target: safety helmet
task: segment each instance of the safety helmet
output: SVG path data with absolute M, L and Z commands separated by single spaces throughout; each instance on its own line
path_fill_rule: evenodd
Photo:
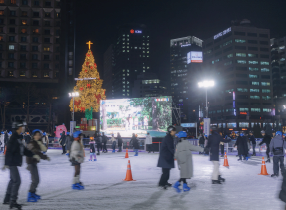
M 25 133 L 28 135 L 30 135 L 30 133 L 28 132 Z
M 65 133 L 68 135 L 70 135 L 70 132 Z
M 36 129 L 32 131 L 32 135 L 35 135 L 35 133 L 39 132 L 41 136 L 42 135 L 43 135 L 42 131 L 40 129 Z M 28 131 L 27 134 L 29 134 Z
M 12 135 L 12 132 L 10 130 L 9 135 Z
M 46 132 L 43 132 L 43 136 L 46 136 Z
M 73 137 L 76 138 L 78 138 L 82 132 L 81 131 L 77 131 L 73 133 Z
M 244 136 L 244 133 L 240 133 L 240 136 Z
M 203 136 L 207 137 L 207 133 L 206 135 Z
M 90 137 L 90 140 L 94 140 L 94 137 Z
M 187 137 L 187 133 L 185 131 L 181 131 L 175 135 L 179 138 L 186 138 Z
M 4 131 L 2 131 L 1 134 L 4 134 Z
M 263 130 L 262 129 L 261 134 L 265 134 L 265 131 Z
M 18 129 L 16 128 L 22 127 L 27 125 L 26 122 L 20 120 L 12 123 L 12 128 L 14 129 Z
M 171 125 L 171 127 L 170 125 L 167 129 L 168 133 L 170 133 L 172 131 L 176 131 L 176 128 L 175 127 Z
M 275 135 L 279 135 L 282 136 L 282 132 L 281 131 L 277 131 L 275 134 Z

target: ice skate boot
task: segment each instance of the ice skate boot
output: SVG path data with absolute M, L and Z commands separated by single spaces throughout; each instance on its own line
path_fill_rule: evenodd
M 173 186 L 173 188 L 177 191 L 175 192 L 180 193 L 181 191 L 182 190 L 178 187 L 181 185 L 179 181 L 177 181 Z
M 254 153 L 250 156 L 256 156 L 256 153 Z
M 85 189 L 82 182 L 81 182 L 77 183 L 77 184 L 80 189 L 81 190 Z
M 212 184 L 221 184 L 220 180 L 212 180 Z
M 271 177 L 275 177 L 274 178 L 279 176 L 276 174 L 272 174 Z
M 35 192 L 34 195 L 38 201 L 39 200 L 41 199 L 41 196 L 36 194 Z
M 264 162 L 268 163 L 271 163 L 270 158 L 269 158 Z
M 97 161 L 97 159 L 94 159 L 94 161 Z
M 6 194 L 4 199 L 3 204 L 6 205 L 10 203 L 10 194 Z
M 35 194 L 30 192 L 28 194 L 27 202 L 37 202 L 37 198 L 33 195 Z
M 220 177 L 218 177 L 220 181 L 225 182 L 225 179 L 221 177 L 221 175 L 218 176 Z
M 185 182 L 183 185 L 183 191 L 185 192 L 190 191 L 191 188 L 189 187 L 188 186 Z
M 166 186 L 171 187 L 173 185 L 171 183 L 167 183 Z
M 69 156 L 69 153 L 66 153 L 67 156 Z
M 238 161 L 242 161 L 242 160 L 241 156 L 238 160 Z
M 19 204 L 15 201 L 11 201 L 10 204 L 10 209 L 15 208 L 19 210 L 23 209 L 22 208 L 22 205 Z
M 72 187 L 73 190 L 80 190 L 80 186 L 79 188 L 78 184 L 73 184 Z

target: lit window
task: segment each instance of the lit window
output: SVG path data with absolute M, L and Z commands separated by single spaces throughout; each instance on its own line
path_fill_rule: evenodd
M 248 57 L 257 57 L 257 54 L 248 54 Z
M 251 108 L 251 112 L 261 112 L 261 109 L 259 108 Z
M 250 99 L 255 99 L 259 100 L 260 98 L 260 96 L 250 96 Z
M 16 0 L 11 0 L 11 4 L 16 4 Z
M 49 47 L 45 47 L 44 50 L 45 51 L 50 51 L 50 48 Z
M 270 86 L 270 82 L 261 82 L 261 85 L 264 86 Z
M 249 71 L 258 71 L 260 69 L 257 68 L 249 67 Z
M 270 93 L 270 89 L 262 89 L 262 93 Z
M 269 62 L 263 61 L 261 61 L 260 64 L 263 65 L 269 65 Z
M 0 15 L 4 15 L 4 11 L 2 9 L 0 12 Z M 4 4 L 4 1 L 3 2 Z
M 246 60 L 237 60 L 237 63 L 242 64 L 246 64 Z
M 250 110 L 247 108 L 239 108 L 239 111 L 242 112 L 248 112 Z
M 247 40 L 239 39 L 235 39 L 235 42 L 238 43 L 245 43 L 246 41 Z
M 240 92 L 248 92 L 248 89 L 246 88 L 237 88 L 237 91 Z
M 259 92 L 259 89 L 250 89 L 250 92 Z
M 24 33 L 22 34 L 27 33 L 27 29 L 21 29 L 21 33 Z
M 227 58 L 229 58 L 233 57 L 233 54 L 229 54 L 228 56 L 227 54 Z
M 261 72 L 269 72 L 270 71 L 269 68 L 261 68 Z
M 249 78 L 258 78 L 258 75 L 253 75 L 249 74 Z
M 259 85 L 259 82 L 253 82 L 252 80 L 252 85 Z
M 253 64 L 254 65 L 258 64 L 258 61 L 248 61 L 249 64 Z
M 27 75 L 25 73 L 27 72 L 24 71 L 20 71 L 20 77 L 25 77 Z
M 44 72 L 44 77 L 49 77 L 49 73 L 48 72 Z
M 34 29 L 33 32 L 35 34 L 39 33 L 39 29 Z
M 9 45 L 9 50 L 14 50 L 14 45 Z
M 22 21 L 22 25 L 26 25 L 27 24 L 27 20 L 22 20 L 21 23 Z
M 236 53 L 236 56 L 239 57 L 246 57 L 246 53 Z
M 122 46 L 122 48 L 125 48 L 125 46 Z
M 271 97 L 269 96 L 262 96 L 262 99 L 265 100 L 271 100 Z
M 122 50 L 122 52 L 125 52 L 125 50 Z
M 273 111 L 269 108 L 263 108 L 263 112 L 270 112 Z

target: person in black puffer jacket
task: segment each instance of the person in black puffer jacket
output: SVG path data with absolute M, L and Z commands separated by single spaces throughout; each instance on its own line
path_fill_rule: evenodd
M 199 146 L 203 148 L 204 148 L 205 140 L 204 136 L 202 134 L 199 139 Z M 203 152 L 199 152 L 199 154 L 203 154 Z
M 117 136 L 118 144 L 118 151 L 116 152 L 122 152 L 122 148 L 123 142 L 122 138 L 119 132 L 118 132 Z
M 63 132 L 59 141 L 59 142 L 62 147 L 63 153 L 61 154 L 66 154 L 66 138 L 65 131 L 63 131 Z

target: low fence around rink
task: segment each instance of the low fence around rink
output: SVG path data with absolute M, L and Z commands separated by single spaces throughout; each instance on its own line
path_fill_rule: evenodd
M 237 148 L 233 147 L 236 141 L 235 138 L 228 143 L 224 143 L 225 152 L 229 153 L 238 151 L 237 150 Z M 49 148 L 52 149 L 58 149 L 62 147 L 59 143 L 59 138 L 55 138 L 51 137 L 49 139 Z M 155 152 L 159 152 L 163 138 L 159 138 L 153 137 L 152 148 Z M 255 150 L 261 152 L 266 150 L 266 145 L 264 144 L 260 146 L 258 144 L 262 142 L 262 138 L 256 138 L 256 145 Z M 132 149 L 133 147 L 130 143 L 131 138 L 126 138 L 122 137 L 123 143 L 123 148 L 121 149 Z M 139 150 L 143 151 L 147 151 L 146 150 L 145 138 L 139 138 L 139 142 L 140 148 Z M 85 138 L 84 137 L 83 142 L 85 148 L 89 148 L 89 144 L 90 140 L 89 138 Z M 187 139 L 194 145 L 199 146 L 199 139 Z M 108 149 L 112 149 L 112 141 L 108 140 L 106 145 Z M 252 144 L 248 144 L 248 148 L 252 148 Z M 118 149 L 118 144 L 116 141 L 116 149 Z M 177 140 L 175 137 L 175 142 L 176 144 Z

